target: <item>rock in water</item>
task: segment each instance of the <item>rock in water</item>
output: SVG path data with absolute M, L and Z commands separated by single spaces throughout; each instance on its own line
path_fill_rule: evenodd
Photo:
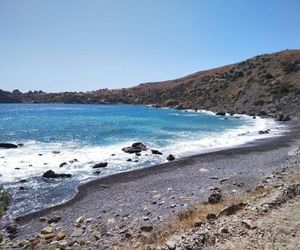
M 103 168 L 107 167 L 108 163 L 107 162 L 104 162 L 96 164 L 92 167 L 95 168 Z
M 175 158 L 172 154 L 169 154 L 169 156 L 167 158 L 168 161 L 172 161 L 176 159 Z
M 60 164 L 59 167 L 62 167 L 68 164 L 65 162 L 64 162 Z
M 51 170 L 49 170 L 45 172 L 42 177 L 45 178 L 69 178 L 73 175 L 69 174 L 58 174 Z
M 9 143 L 0 143 L 0 148 L 4 148 L 8 149 L 13 148 L 17 148 L 19 147 L 15 144 Z
M 223 116 L 227 115 L 226 114 L 225 112 L 219 111 L 221 112 L 217 112 L 216 115 Z
M 137 143 L 133 143 L 132 146 L 126 147 L 122 149 L 125 153 L 131 153 L 129 154 L 137 153 L 141 153 L 139 152 L 147 150 L 147 148 L 144 144 L 140 142 L 135 142 Z
M 162 153 L 160 151 L 156 150 L 151 150 L 152 154 L 162 155 Z

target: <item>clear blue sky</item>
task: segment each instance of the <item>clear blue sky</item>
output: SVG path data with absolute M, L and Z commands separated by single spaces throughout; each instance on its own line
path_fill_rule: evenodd
M 300 48 L 300 0 L 154 0 L 28 0 L 24 1 L 12 0 L 0 0 L 0 88 L 6 90 L 19 89 L 23 91 L 33 90 L 58 91 L 83 91 L 104 88 L 115 88 L 132 86 L 144 82 L 172 79 L 201 70 L 236 62 L 258 54 L 278 51 L 290 48 Z

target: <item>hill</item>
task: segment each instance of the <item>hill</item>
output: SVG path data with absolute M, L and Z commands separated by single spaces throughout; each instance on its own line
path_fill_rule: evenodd
M 24 93 L 10 93 L 9 97 L 23 102 L 58 103 L 121 103 L 144 104 L 154 104 L 179 108 L 204 109 L 219 112 L 256 114 L 267 114 L 273 116 L 283 113 L 296 117 L 300 117 L 300 50 L 287 50 L 275 53 L 259 55 L 239 63 L 229 65 L 205 71 L 201 71 L 178 79 L 160 82 L 144 83 L 132 88 L 116 89 L 111 90 L 105 89 L 86 93 L 80 92 L 46 93 L 39 91 Z M 0 97 L 0 103 L 4 99 Z

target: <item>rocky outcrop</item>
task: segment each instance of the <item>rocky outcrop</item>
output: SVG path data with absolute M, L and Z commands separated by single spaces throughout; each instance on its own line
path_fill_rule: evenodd
M 61 173 L 63 174 L 58 174 L 51 170 L 49 170 L 45 172 L 42 176 L 42 177 L 47 179 L 52 178 L 69 178 L 73 175 L 69 174 L 67 174 Z
M 141 153 L 143 151 L 147 150 L 147 148 L 144 144 L 140 142 L 135 142 L 137 143 L 133 143 L 132 146 L 126 147 L 121 150 L 124 151 L 126 153 L 132 154 L 135 153 Z
M 18 145 L 10 143 L 0 143 L 0 148 L 4 148 L 9 149 L 14 148 L 18 148 Z

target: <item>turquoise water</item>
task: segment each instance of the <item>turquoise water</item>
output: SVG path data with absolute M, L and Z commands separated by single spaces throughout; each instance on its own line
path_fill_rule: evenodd
M 24 146 L 14 149 L 0 149 L 0 166 L 1 170 L 0 183 L 5 185 L 15 197 L 9 212 L 9 216 L 15 216 L 37 210 L 47 206 L 59 203 L 73 196 L 78 185 L 83 182 L 106 175 L 167 162 L 166 157 L 171 154 L 178 158 L 190 155 L 239 145 L 263 137 L 257 134 L 258 130 L 272 128 L 272 134 L 262 136 L 272 136 L 280 133 L 280 127 L 272 120 L 248 117 L 239 115 L 222 117 L 206 112 L 182 111 L 170 109 L 159 109 L 138 105 L 77 105 L 55 104 L 0 104 L 0 142 L 23 143 Z M 142 142 L 152 149 L 159 149 L 164 155 L 154 155 L 149 151 L 142 152 L 141 156 L 125 154 L 121 149 L 138 141 Z M 44 172 L 51 169 L 58 173 L 71 173 L 73 177 L 69 179 L 44 181 L 41 177 Z M 97 162 L 108 162 L 108 167 L 98 173 L 91 167 Z M 58 166 L 63 162 L 68 163 L 63 167 Z M 53 151 L 61 152 L 53 155 Z M 20 186 L 24 187 L 24 190 L 20 190 Z M 26 183 L 19 182 L 25 179 Z M 129 157 L 132 161 L 128 162 Z

